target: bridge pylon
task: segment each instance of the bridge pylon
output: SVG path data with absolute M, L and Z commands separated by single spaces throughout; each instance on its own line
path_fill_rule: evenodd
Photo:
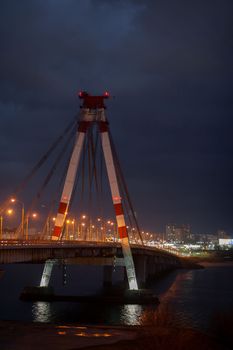
M 87 133 L 90 128 L 97 124 L 98 128 L 97 129 L 101 137 L 102 150 L 105 161 L 112 200 L 115 212 L 118 231 L 121 244 L 128 281 L 130 291 L 131 290 L 138 290 L 138 285 L 136 276 L 134 263 L 130 246 L 128 233 L 126 225 L 124 209 L 122 204 L 122 200 L 119 181 L 116 170 L 116 162 L 109 131 L 109 123 L 105 114 L 106 107 L 104 101 L 110 97 L 108 92 L 106 92 L 100 96 L 95 96 L 91 95 L 86 92 L 80 92 L 79 97 L 82 101 L 82 105 L 80 108 L 80 113 L 77 128 L 77 133 L 65 180 L 63 189 L 55 221 L 55 225 L 53 230 L 51 239 L 54 241 L 61 241 L 63 228 L 65 224 L 66 218 L 69 208 L 71 198 L 74 190 L 78 167 L 80 163 L 81 155 Z M 41 285 L 46 286 L 46 283 L 49 281 L 52 269 L 54 263 L 48 262 L 48 266 L 45 267 L 42 277 Z

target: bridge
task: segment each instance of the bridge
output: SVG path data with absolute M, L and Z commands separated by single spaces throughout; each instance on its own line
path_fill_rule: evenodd
M 53 243 L 42 241 L 34 242 L 36 241 L 2 241 L 0 248 L 0 264 L 23 263 L 44 263 L 47 261 L 55 261 L 70 264 L 93 265 L 100 265 L 104 266 L 105 283 L 111 283 L 111 275 L 113 267 L 119 267 L 124 268 L 125 264 L 120 243 L 102 242 L 88 242 L 84 241 L 76 243 L 67 241 L 62 241 L 58 243 Z M 134 261 L 137 278 L 139 286 L 145 285 L 147 281 L 154 278 L 162 272 L 171 270 L 180 267 L 180 261 L 178 257 L 170 253 L 160 249 L 137 245 L 131 245 L 132 253 Z
M 40 288 L 49 288 L 49 283 L 53 267 L 58 261 L 79 264 L 91 264 L 104 265 L 106 280 L 110 281 L 113 266 L 118 266 L 124 269 L 130 291 L 137 292 L 140 286 L 144 285 L 147 280 L 162 271 L 178 267 L 180 263 L 177 257 L 164 251 L 146 246 L 138 224 L 135 212 L 124 177 L 109 128 L 109 122 L 105 113 L 105 100 L 111 97 L 107 91 L 101 96 L 94 96 L 82 91 L 78 95 L 82 101 L 79 116 L 74 119 L 40 159 L 15 192 L 15 196 L 11 198 L 11 203 L 21 204 L 21 223 L 15 231 L 13 241 L 3 240 L 3 214 L 6 210 L 4 204 L 0 206 L 0 264 L 13 263 L 45 263 L 44 269 L 41 279 Z M 93 220 L 88 220 L 89 231 L 86 222 L 80 222 L 77 232 L 75 230 L 74 212 L 80 211 L 80 203 L 84 197 L 85 184 L 88 184 L 88 200 L 89 216 L 93 209 L 101 211 L 103 204 L 101 198 L 103 192 L 102 188 L 103 158 L 105 162 L 105 166 L 115 218 L 114 222 L 108 221 L 114 230 L 112 236 L 116 242 L 103 242 L 107 237 L 98 240 L 98 229 L 94 232 Z M 20 195 L 27 190 L 27 186 L 45 163 L 50 170 L 28 206 L 27 211 Z M 46 219 L 39 235 L 33 235 L 41 238 L 37 241 L 29 239 L 29 223 L 38 215 L 33 211 L 36 206 L 48 208 Z M 59 180 L 59 189 L 54 185 L 58 179 L 58 168 L 63 158 L 64 168 L 59 172 L 63 175 Z M 52 166 L 46 162 L 56 149 L 59 152 L 54 159 Z M 78 181 L 81 177 L 81 194 L 77 196 Z M 45 206 L 41 200 L 46 193 L 48 202 Z M 52 183 L 53 194 L 49 193 L 47 186 Z M 66 154 L 67 150 L 71 144 L 71 140 L 73 140 L 71 153 Z M 79 199 L 78 206 L 74 208 L 75 196 Z M 72 236 L 69 231 L 69 222 L 72 222 Z M 101 224 L 100 231 L 104 229 L 100 217 L 97 221 Z M 93 206 L 92 199 L 96 197 L 96 202 Z M 95 187 L 96 196 L 92 194 Z M 61 192 L 60 199 L 56 196 Z M 10 203 L 8 198 L 5 203 Z M 92 235 L 92 241 L 88 240 Z M 7 212 L 12 213 L 12 209 Z

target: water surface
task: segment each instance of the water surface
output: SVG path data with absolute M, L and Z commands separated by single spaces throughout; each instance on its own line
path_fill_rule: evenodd
M 200 270 L 183 270 L 175 271 L 150 286 L 159 297 L 160 301 L 159 307 L 151 306 L 129 305 L 100 305 L 60 302 L 24 302 L 19 300 L 19 296 L 24 286 L 33 285 L 38 285 L 43 266 L 31 264 L 2 265 L 5 272 L 0 281 L 0 319 L 45 322 L 74 322 L 90 324 L 127 325 L 144 324 L 153 323 L 160 313 L 166 314 L 166 320 L 182 326 L 203 329 L 211 327 L 212 319 L 220 312 L 233 312 L 233 264 L 214 264 Z M 103 267 L 83 266 L 73 266 L 67 266 L 67 285 L 63 286 L 62 272 L 60 266 L 55 267 L 52 278 L 51 283 L 55 288 L 56 293 L 60 294 L 75 295 L 98 293 L 102 289 Z M 122 278 L 122 271 L 115 270 L 114 275 L 115 283 Z

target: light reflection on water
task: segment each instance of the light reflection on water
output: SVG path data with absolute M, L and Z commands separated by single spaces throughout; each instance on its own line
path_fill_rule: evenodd
M 139 325 L 140 323 L 140 319 L 143 309 L 141 305 L 137 305 L 137 304 L 135 305 L 124 305 L 121 309 L 121 314 L 120 319 L 123 324 L 128 325 Z
M 33 321 L 36 322 L 51 322 L 51 304 L 48 302 L 34 302 L 32 305 L 32 313 Z
M 212 317 L 217 313 L 233 310 L 233 266 L 217 266 L 211 267 L 201 270 L 192 270 L 187 271 L 183 270 L 171 273 L 163 279 L 150 287 L 159 298 L 160 302 L 160 306 L 144 305 L 125 305 L 85 304 L 61 302 L 55 302 L 51 303 L 45 302 L 23 302 L 19 300 L 19 296 L 24 286 L 38 284 L 38 280 L 33 280 L 34 276 L 40 276 L 41 269 L 34 265 L 4 265 L 5 274 L 0 281 L 0 308 L 1 312 L 0 317 L 2 319 L 22 320 L 40 322 L 52 322 L 93 324 L 120 325 L 118 324 L 131 325 L 139 325 L 169 323 L 193 327 L 204 328 L 209 326 Z M 95 282 L 99 288 L 101 275 L 94 272 L 89 275 L 88 281 L 91 280 L 91 285 L 84 284 L 88 269 L 85 267 L 77 269 L 78 279 L 72 277 L 64 290 L 59 291 L 58 281 L 60 284 L 59 274 L 55 275 L 52 282 L 57 293 L 71 295 L 75 293 L 82 295 L 94 293 L 93 288 Z M 72 271 L 71 276 L 75 276 L 76 270 Z

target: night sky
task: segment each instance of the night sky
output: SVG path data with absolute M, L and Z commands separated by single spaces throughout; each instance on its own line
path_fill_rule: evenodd
M 233 95 L 233 0 L 227 0 L 81 0 L 0 0 L 0 165 L 1 201 L 5 198 L 27 173 L 52 142 L 78 111 L 80 103 L 75 93 L 81 89 L 98 94 L 108 89 L 115 97 L 108 104 L 108 117 L 132 198 L 142 227 L 162 232 L 167 222 L 190 223 L 194 232 L 216 232 L 219 228 L 233 233 Z

